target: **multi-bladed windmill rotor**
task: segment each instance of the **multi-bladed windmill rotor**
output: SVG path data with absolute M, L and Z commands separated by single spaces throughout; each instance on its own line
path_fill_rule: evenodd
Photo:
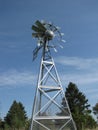
M 52 23 L 45 22 L 41 22 L 38 20 L 34 23 L 36 24 L 32 26 L 32 30 L 34 31 L 32 34 L 33 37 L 38 39 L 37 47 L 34 49 L 33 54 L 33 59 L 35 59 L 39 50 L 43 47 L 47 49 L 54 48 L 52 49 L 56 50 L 56 46 L 58 45 L 56 45 L 52 42 L 53 43 L 49 44 L 49 41 L 56 39 L 59 41 L 59 40 L 63 42 L 64 42 L 66 41 L 62 40 L 62 35 L 64 34 L 60 33 L 60 32 L 58 27 L 53 25 Z M 58 46 L 63 47 L 61 45 Z

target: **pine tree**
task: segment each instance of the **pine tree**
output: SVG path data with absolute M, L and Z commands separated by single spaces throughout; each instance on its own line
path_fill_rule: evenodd
M 75 122 L 78 130 L 82 130 L 83 128 L 87 127 L 89 128 L 88 123 L 88 119 L 89 117 L 91 121 L 91 116 L 90 117 L 91 110 L 89 109 L 90 105 L 88 103 L 88 99 L 86 99 L 86 97 L 83 93 L 79 91 L 78 87 L 73 83 L 71 81 L 66 89 L 65 95 L 67 99 L 72 115 Z M 94 122 L 92 125 L 93 128 L 93 125 L 95 126 L 95 122 L 93 121 Z M 62 102 L 63 104 L 63 99 Z M 92 119 L 93 120 L 93 117 Z
M 97 102 L 93 108 L 93 113 L 96 115 L 97 121 L 98 124 L 98 104 Z
M 18 128 L 16 129 L 23 128 L 25 126 L 26 118 L 27 120 L 26 112 L 23 105 L 21 105 L 23 104 L 19 102 L 19 103 L 15 101 L 14 101 L 9 110 L 5 118 L 5 121 L 6 125 L 13 129 Z

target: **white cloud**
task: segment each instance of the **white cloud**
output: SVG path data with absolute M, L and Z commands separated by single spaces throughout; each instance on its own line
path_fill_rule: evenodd
M 58 57 L 56 61 L 56 62 L 62 66 L 62 65 L 64 66 L 63 69 L 61 76 L 63 84 L 65 82 L 69 83 L 67 82 L 73 82 L 80 85 L 83 84 L 81 85 L 87 84 L 98 83 L 98 58 L 87 58 L 71 57 L 66 57 L 62 56 L 64 57 Z M 67 72 L 66 73 L 66 68 L 69 67 L 71 68 L 67 70 L 69 71 Z M 64 69 L 65 67 L 65 71 Z
M 62 65 L 64 65 L 74 67 L 77 69 L 92 69 L 90 70 L 95 69 L 95 67 L 98 67 L 98 58 L 87 58 L 89 59 L 85 58 L 73 57 L 68 57 L 60 56 L 62 57 L 58 57 L 56 61 L 58 63 Z
M 59 75 L 63 85 L 70 83 L 68 82 L 73 82 L 77 84 L 78 85 L 89 85 L 93 84 L 98 83 L 98 68 L 97 70 L 98 64 L 98 58 L 92 59 L 86 59 L 75 57 L 58 57 L 58 60 L 55 62 L 57 62 L 61 65 L 60 67 L 62 68 L 62 65 L 65 66 L 65 70 L 61 71 L 60 71 Z M 28 85 L 35 84 L 37 81 L 37 76 L 31 72 L 29 71 L 24 71 L 20 72 L 16 70 L 10 70 L 6 72 L 0 74 L 0 86 L 5 86 L 9 85 L 7 86 L 24 85 Z M 66 73 L 66 66 L 67 66 L 74 67 Z M 64 67 L 63 68 L 64 70 Z
M 84 74 L 77 74 L 73 73 L 71 74 L 72 73 L 68 74 L 62 75 L 62 80 L 63 84 L 65 82 L 69 83 L 67 82 L 73 82 L 77 84 L 82 85 L 91 84 L 98 83 L 98 73 L 94 73 Z
M 20 72 L 16 70 L 9 70 L 11 71 L 4 72 L 0 74 L 0 87 L 9 86 L 25 85 L 29 85 L 33 84 L 35 79 L 36 79 L 36 75 L 34 75 L 29 71 L 24 71 Z

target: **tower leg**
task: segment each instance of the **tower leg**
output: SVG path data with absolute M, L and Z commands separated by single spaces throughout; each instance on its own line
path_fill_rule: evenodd
M 76 130 L 76 127 L 71 114 L 68 103 L 65 96 L 63 88 L 61 84 L 60 79 L 58 75 L 57 70 L 55 66 L 53 58 L 52 59 L 50 55 L 47 51 L 47 53 L 45 53 L 44 57 L 42 57 L 40 69 L 38 82 L 36 91 L 35 96 L 33 108 L 32 121 L 30 130 Z

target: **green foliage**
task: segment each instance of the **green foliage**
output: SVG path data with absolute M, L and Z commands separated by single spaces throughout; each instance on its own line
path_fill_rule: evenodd
M 0 120 L 0 130 L 4 130 L 4 120 L 3 122 L 1 118 Z
M 70 82 L 68 86 L 68 88 L 66 88 L 65 96 L 66 96 L 71 112 L 74 120 L 76 124 L 78 130 L 81 130 L 85 128 L 85 127 L 89 128 L 90 127 L 90 123 L 90 121 L 92 125 L 91 126 L 94 127 L 95 127 L 95 122 L 91 115 L 90 116 L 91 110 L 89 109 L 90 105 L 88 103 L 88 99 L 86 99 L 85 95 L 81 92 L 79 90 L 76 85 L 77 84 L 75 84 L 71 82 Z
M 98 104 L 97 102 L 93 108 L 93 112 L 96 116 L 98 121 Z
M 30 128 L 30 126 L 31 120 L 29 119 L 30 120 L 26 120 L 25 126 L 25 130 L 29 130 Z
M 87 128 L 92 129 L 97 127 L 96 121 L 95 121 L 91 115 L 86 115 L 85 118 L 87 122 L 85 124 L 85 128 Z
M 18 104 L 16 101 L 14 101 L 7 114 L 4 120 L 5 120 L 6 127 L 9 127 L 13 129 L 17 128 L 19 130 L 19 128 L 23 128 L 25 125 L 25 123 L 27 119 L 26 113 L 24 109 L 24 105 L 23 107 L 22 103 L 19 102 Z

